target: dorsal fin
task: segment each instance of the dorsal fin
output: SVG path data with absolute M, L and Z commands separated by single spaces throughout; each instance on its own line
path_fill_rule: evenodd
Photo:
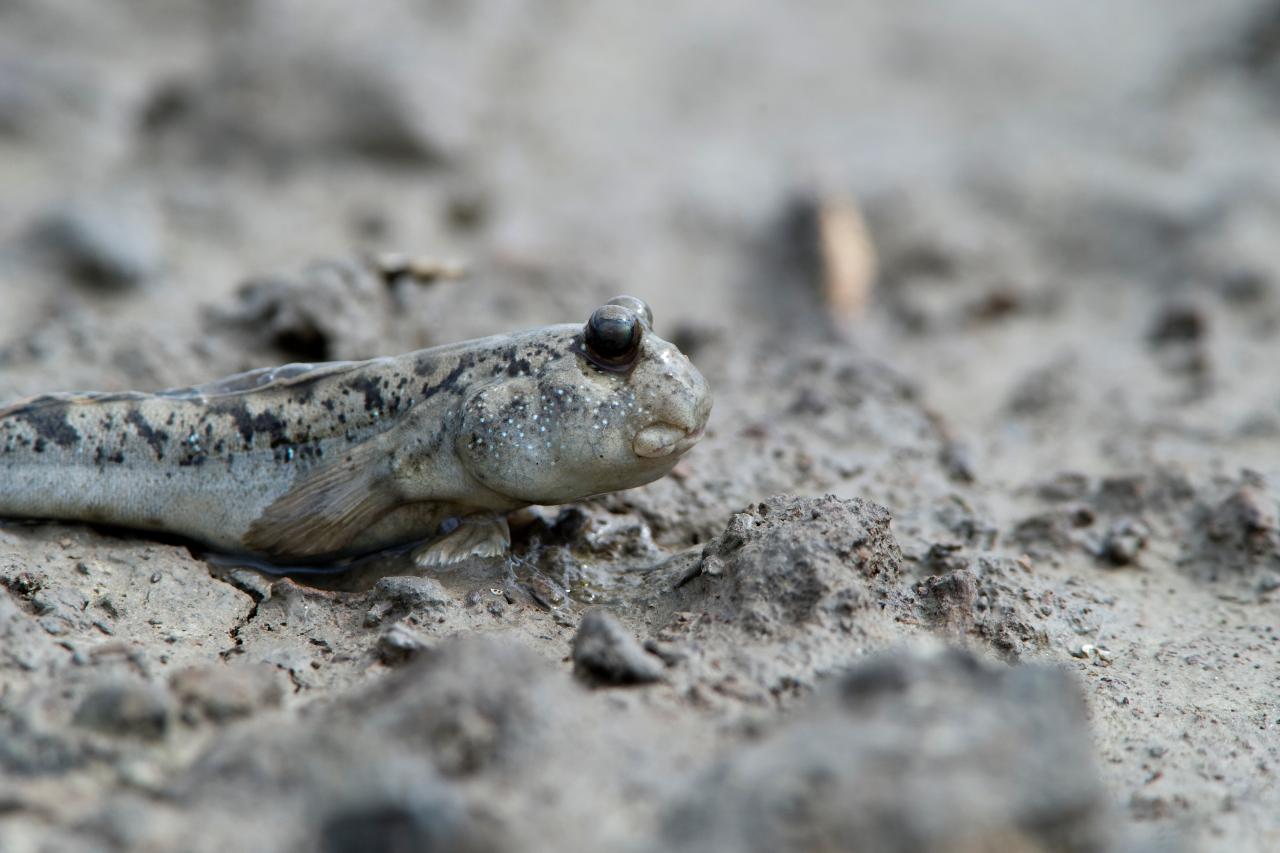
M 379 362 L 391 363 L 392 359 L 384 358 L 361 361 L 344 361 L 313 363 L 292 363 L 281 366 L 255 369 L 196 386 L 158 391 L 155 396 L 178 399 L 208 399 L 231 396 L 260 391 L 290 388 L 376 365 Z
M 150 395 L 138 392 L 56 392 L 35 395 L 17 399 L 0 406 L 0 419 L 39 411 L 56 406 L 145 399 Z
M 292 363 L 281 366 L 255 369 L 199 385 L 167 389 L 153 392 L 125 391 L 100 392 L 81 391 L 45 393 L 17 399 L 0 406 L 0 418 L 47 408 L 51 406 L 145 400 L 157 397 L 185 400 L 208 400 L 270 389 L 285 389 L 350 372 L 373 365 L 380 361 L 392 361 L 388 358 L 362 361 L 345 361 L 314 363 Z

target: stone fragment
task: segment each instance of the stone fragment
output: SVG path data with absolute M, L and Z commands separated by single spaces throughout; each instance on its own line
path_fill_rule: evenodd
M 37 247 L 50 255 L 53 262 L 84 284 L 105 289 L 121 290 L 133 287 L 156 276 L 160 270 L 163 254 L 158 223 L 149 208 L 138 200 L 126 197 L 105 196 L 75 200 L 53 211 L 38 225 L 33 238 Z
M 369 593 L 370 606 L 365 617 L 365 625 L 372 628 L 395 614 L 420 613 L 446 607 L 452 603 L 453 599 L 440 583 L 432 578 L 411 576 L 382 577 Z
M 662 678 L 663 664 L 659 659 L 649 654 L 612 614 L 602 609 L 594 608 L 583 613 L 578 631 L 573 641 L 572 655 L 575 675 L 587 683 L 606 685 L 621 685 L 651 683 Z
M 284 699 L 284 690 L 280 680 L 281 675 L 273 666 L 244 664 L 231 665 L 211 664 L 192 667 L 179 671 L 170 679 L 170 687 L 180 705 L 183 718 L 190 722 L 202 720 L 221 723 L 248 716 L 260 710 L 278 707 Z
M 76 725 L 110 735 L 155 740 L 161 739 L 169 728 L 171 705 L 170 697 L 162 690 L 146 683 L 123 680 L 94 687 L 81 701 L 74 714 L 73 721 Z
M 385 630 L 379 637 L 377 649 L 379 656 L 384 663 L 391 664 L 401 663 L 428 649 L 428 643 L 422 635 L 402 623 L 396 623 Z

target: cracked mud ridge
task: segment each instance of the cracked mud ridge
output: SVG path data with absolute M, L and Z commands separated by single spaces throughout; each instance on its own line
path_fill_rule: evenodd
M 0 10 L 0 401 L 54 390 L 151 390 L 192 385 L 263 365 L 365 358 L 586 317 L 613 294 L 634 293 L 652 304 L 656 331 L 692 358 L 717 399 L 705 436 L 668 476 L 642 488 L 512 515 L 513 553 L 424 571 L 404 551 L 373 555 L 337 575 L 273 575 L 166 538 L 89 525 L 0 521 L 0 851 L 328 850 L 929 851 L 1267 851 L 1280 849 L 1280 375 L 1280 4 L 1268 2 L 1073 4 L 963 0 L 940 9 L 854 1 L 667 8 L 561 0 L 488 4 L 247 0 L 237 3 L 11 0 Z

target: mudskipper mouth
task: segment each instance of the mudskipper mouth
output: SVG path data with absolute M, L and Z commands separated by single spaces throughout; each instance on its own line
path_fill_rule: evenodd
M 702 437 L 705 428 L 701 427 L 691 431 L 668 423 L 657 423 L 641 429 L 633 441 L 633 449 L 637 456 L 645 458 L 658 458 L 685 452 Z

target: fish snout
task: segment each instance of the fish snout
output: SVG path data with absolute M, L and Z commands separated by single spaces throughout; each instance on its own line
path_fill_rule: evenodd
M 706 380 L 690 365 L 691 373 L 681 384 L 679 392 L 670 395 L 659 420 L 644 427 L 637 434 L 633 442 L 633 449 L 637 456 L 645 458 L 659 458 L 683 453 L 693 446 L 703 436 L 712 406 L 712 399 Z
M 702 427 L 691 430 L 687 430 L 668 423 L 657 423 L 646 427 L 639 431 L 633 442 L 633 449 L 637 456 L 645 458 L 657 458 L 685 452 L 700 439 L 704 431 Z

